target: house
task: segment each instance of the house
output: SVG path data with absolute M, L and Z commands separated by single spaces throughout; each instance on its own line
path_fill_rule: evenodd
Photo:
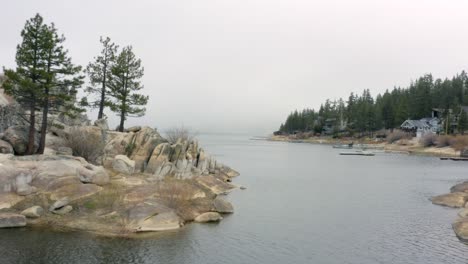
M 432 118 L 425 118 L 418 120 L 408 120 L 404 121 L 400 127 L 402 130 L 415 133 L 417 137 L 420 137 L 428 133 L 438 134 L 441 130 L 441 122 L 439 118 L 435 117 Z

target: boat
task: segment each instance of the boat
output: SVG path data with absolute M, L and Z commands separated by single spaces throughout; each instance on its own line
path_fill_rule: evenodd
M 341 144 L 333 145 L 333 148 L 340 149 L 352 149 L 353 147 L 353 143 L 348 143 L 350 144 Z
M 375 153 L 367 151 L 356 151 L 352 152 L 340 152 L 340 155 L 349 155 L 366 156 L 375 156 Z

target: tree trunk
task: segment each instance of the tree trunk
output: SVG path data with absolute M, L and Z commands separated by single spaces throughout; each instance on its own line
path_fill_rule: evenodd
M 99 107 L 98 119 L 102 119 L 103 118 L 103 114 L 105 98 L 106 80 L 106 75 L 105 71 L 107 70 L 107 66 L 105 64 L 104 69 L 104 73 L 102 87 L 101 91 L 101 95 Z
M 41 128 L 40 134 L 41 132 L 40 139 L 38 153 L 39 154 L 44 154 L 46 135 L 47 131 L 48 119 L 49 101 L 48 96 L 49 98 L 49 91 L 47 88 L 45 91 L 45 98 L 43 108 L 43 112 Z
M 105 94 L 104 88 L 103 86 L 101 93 L 101 98 L 99 106 L 98 119 L 102 119 L 103 117 L 104 104 Z
M 120 132 L 124 132 L 124 128 L 125 114 L 124 112 L 121 112 L 120 122 L 119 129 Z
M 30 111 L 30 122 L 28 138 L 28 144 L 26 153 L 27 155 L 31 155 L 35 154 L 35 150 L 34 146 L 35 140 L 35 105 L 33 102 Z

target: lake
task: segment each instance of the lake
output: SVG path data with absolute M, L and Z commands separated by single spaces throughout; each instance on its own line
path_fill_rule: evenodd
M 468 260 L 468 246 L 459 242 L 451 228 L 452 221 L 456 218 L 457 210 L 433 205 L 428 199 L 432 196 L 447 193 L 453 184 L 468 178 L 468 162 L 441 161 L 437 158 L 378 153 L 375 157 L 349 156 L 339 156 L 338 151 L 330 146 L 249 140 L 249 136 L 227 135 L 201 135 L 200 140 L 205 149 L 220 161 L 239 171 L 242 175 L 233 182 L 247 186 L 247 190 L 236 190 L 227 197 L 235 206 L 235 213 L 216 224 L 189 224 L 179 231 L 158 234 L 137 239 L 103 238 L 84 233 L 61 233 L 28 228 L 0 230 L 0 263 L 208 263 L 212 264 L 229 263 L 249 264 L 258 263 L 338 263 L 372 264 L 377 263 L 437 263 L 466 264 Z

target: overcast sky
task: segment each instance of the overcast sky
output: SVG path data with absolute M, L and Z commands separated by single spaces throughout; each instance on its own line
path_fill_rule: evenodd
M 25 21 L 39 12 L 47 22 L 54 22 L 67 39 L 65 43 L 75 63 L 85 66 L 100 51 L 99 36 L 108 36 L 121 46 L 131 45 L 145 67 L 144 92 L 150 96 L 146 117 L 128 120 L 128 125 L 145 124 L 163 130 L 172 126 L 184 125 L 201 132 L 241 132 L 258 135 L 266 134 L 276 129 L 291 110 L 307 107 L 316 108 L 327 98 L 347 97 L 351 91 L 360 92 L 364 89 L 370 89 L 373 95 L 396 86 L 404 86 L 424 73 L 433 73 L 435 77 L 447 77 L 468 68 L 468 0 L 322 0 L 192 0 L 140 1 L 114 0 L 102 1 L 90 0 L 62 1 L 17 0 L 2 2 L 0 53 L 0 66 L 14 67 L 15 52 Z M 113 127 L 117 124 L 115 115 L 107 111 Z M 91 113 L 90 118 L 94 119 L 97 114 Z

